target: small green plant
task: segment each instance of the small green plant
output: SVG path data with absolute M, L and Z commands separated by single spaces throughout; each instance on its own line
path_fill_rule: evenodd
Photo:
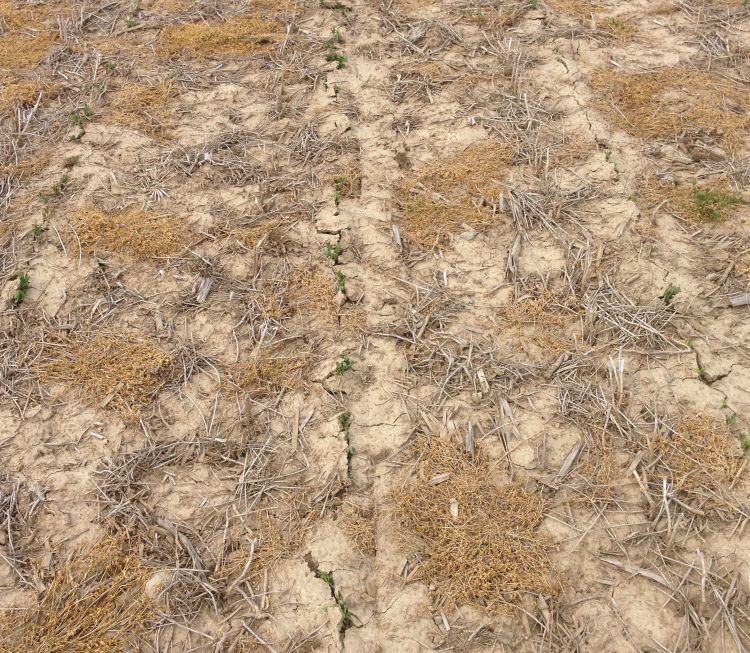
M 32 224 L 31 231 L 34 238 L 37 238 L 42 235 L 42 234 L 45 230 L 45 228 L 41 225 L 37 223 L 33 223 L 35 224 Z
M 327 61 L 331 62 L 336 61 L 337 63 L 337 69 L 344 69 L 346 66 L 346 58 L 343 54 L 337 53 L 330 53 L 327 57 Z
M 692 201 L 695 212 L 700 219 L 711 222 L 716 222 L 724 220 L 728 216 L 728 212 L 735 206 L 745 203 L 742 198 L 737 195 L 725 191 L 709 189 L 694 189 L 692 195 Z
M 316 577 L 324 581 L 329 587 L 337 607 L 338 607 L 342 615 L 342 627 L 347 628 L 353 624 L 353 616 L 340 590 L 336 590 L 333 577 L 332 572 L 325 572 L 319 569 L 318 568 L 315 572 Z
M 345 293 L 346 291 L 346 278 L 343 272 L 336 270 L 336 287 L 338 292 Z
M 115 72 L 117 68 L 117 64 L 113 62 L 107 62 L 105 65 L 106 70 L 111 73 Z
M 325 45 L 327 49 L 331 51 L 335 51 L 338 45 L 342 40 L 338 28 L 335 27 L 331 29 L 331 37 L 326 41 Z
M 24 273 L 19 276 L 19 283 L 18 288 L 13 298 L 13 301 L 16 306 L 20 305 L 22 303 L 26 296 L 30 287 L 30 283 L 29 276 Z
M 64 163 L 64 168 L 71 169 L 80 162 L 81 155 L 73 155 L 68 157 L 67 157 Z
M 343 376 L 344 373 L 352 368 L 352 363 L 348 355 L 344 355 L 343 359 L 337 363 L 335 369 L 335 373 L 339 376 Z
M 335 205 L 338 206 L 340 202 L 344 197 L 346 191 L 347 181 L 345 177 L 338 177 L 334 180 L 335 186 L 335 193 L 334 197 Z
M 321 579 L 332 589 L 334 588 L 334 581 L 332 573 L 323 571 L 318 568 L 315 573 L 317 577 Z
M 747 433 L 743 432 L 741 433 L 740 434 L 740 443 L 743 450 L 744 451 L 746 451 L 750 449 L 750 437 L 748 437 Z
M 733 413 L 731 416 L 727 416 L 726 419 L 726 424 L 729 426 L 735 426 L 737 422 L 737 418 L 736 414 Z
M 347 432 L 350 430 L 352 423 L 352 415 L 351 411 L 347 410 L 339 415 L 339 424 L 342 430 Z
M 133 18 L 129 17 L 126 20 L 126 24 L 127 28 L 132 28 L 136 25 L 136 21 Z
M 64 189 L 66 188 L 70 181 L 70 176 L 66 173 L 61 176 L 61 178 L 52 187 L 52 191 L 53 195 L 57 196 L 61 194 Z
M 93 115 L 93 111 L 87 103 L 83 108 L 69 114 L 68 118 L 71 123 L 78 126 L 83 126 L 84 123 Z
M 681 292 L 681 288 L 674 286 L 670 285 L 664 292 L 664 293 L 658 297 L 662 299 L 665 305 L 669 305 L 673 300 L 677 294 Z
M 353 616 L 349 608 L 347 603 L 343 597 L 340 590 L 335 593 L 334 599 L 341 613 L 342 617 L 342 627 L 345 629 L 352 625 L 353 621 Z
M 343 248 L 338 244 L 334 245 L 330 242 L 326 242 L 324 251 L 326 256 L 332 260 L 334 264 L 337 264 L 340 256 L 343 252 Z
M 69 138 L 72 141 L 79 141 L 86 133 L 84 126 L 88 119 L 93 115 L 93 111 L 87 103 L 83 108 L 69 114 L 68 118 L 71 123 L 79 127 L 79 132 Z

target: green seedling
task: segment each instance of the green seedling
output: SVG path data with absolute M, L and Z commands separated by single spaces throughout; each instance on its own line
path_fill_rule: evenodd
M 342 42 L 341 36 L 337 28 L 331 28 L 331 37 L 326 41 L 325 45 L 328 50 L 335 51 L 338 44 Z
M 342 595 L 340 590 L 336 592 L 334 597 L 335 601 L 341 612 L 342 616 L 342 627 L 345 629 L 352 625 L 353 621 L 353 616 L 349 609 L 348 605 Z
M 74 156 L 67 157 L 64 163 L 64 168 L 71 169 L 80 162 L 81 155 L 72 155 Z
M 669 305 L 673 300 L 677 294 L 681 292 L 681 289 L 678 287 L 670 285 L 660 297 L 658 298 L 662 299 L 665 305 Z
M 322 579 L 332 590 L 334 587 L 334 581 L 332 573 L 323 571 L 318 568 L 315 573 L 316 577 Z
M 711 222 L 717 222 L 726 218 L 729 211 L 735 206 L 745 203 L 742 198 L 737 195 L 723 191 L 707 189 L 694 189 L 692 196 L 692 200 L 696 213 L 700 219 Z
M 744 451 L 746 451 L 750 449 L 750 437 L 748 437 L 747 433 L 743 432 L 741 433 L 740 434 L 740 443 L 743 450 Z
M 19 276 L 19 285 L 17 290 L 13 298 L 13 301 L 16 306 L 20 305 L 22 303 L 26 296 L 30 287 L 30 283 L 28 275 L 24 273 Z
M 72 113 L 68 116 L 69 121 L 75 125 L 81 126 L 93 115 L 93 111 L 87 103 L 83 108 L 76 111 Z
M 342 69 L 346 67 L 346 57 L 342 54 L 333 53 L 329 53 L 327 57 L 327 61 L 331 62 L 336 61 L 337 63 L 337 69 Z
M 40 236 L 45 230 L 45 228 L 41 225 L 37 223 L 33 223 L 35 224 L 32 224 L 31 231 L 34 238 L 36 238 Z
M 61 176 L 58 182 L 53 185 L 52 188 L 53 195 L 60 195 L 65 188 L 66 188 L 70 181 L 70 176 L 66 173 Z
M 352 363 L 348 355 L 345 355 L 341 361 L 336 364 L 335 371 L 338 376 L 343 376 L 344 373 L 352 368 Z
M 344 293 L 346 292 L 346 279 L 345 274 L 339 271 L 336 271 L 336 280 L 337 278 L 336 285 L 337 291 Z
M 731 416 L 727 416 L 726 418 L 726 422 L 728 426 L 735 426 L 737 422 L 737 418 L 736 414 L 732 414 Z
M 334 264 L 337 264 L 340 256 L 343 252 L 343 248 L 338 244 L 334 245 L 329 242 L 326 242 L 324 251 L 326 256 L 332 260 Z
M 352 423 L 352 415 L 351 411 L 347 410 L 339 415 L 339 424 L 342 430 L 347 432 L 350 430 Z
M 335 205 L 338 206 L 343 198 L 346 190 L 347 181 L 345 177 L 338 177 L 334 180 L 335 186 L 335 193 L 334 197 Z

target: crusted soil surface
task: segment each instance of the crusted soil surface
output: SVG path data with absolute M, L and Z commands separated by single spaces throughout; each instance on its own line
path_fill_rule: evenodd
M 714 652 L 750 650 L 750 510 L 747 460 L 750 438 L 750 9 L 742 0 L 571 1 L 419 0 L 72 0 L 64 2 L 0 2 L 0 653 L 230 652 Z

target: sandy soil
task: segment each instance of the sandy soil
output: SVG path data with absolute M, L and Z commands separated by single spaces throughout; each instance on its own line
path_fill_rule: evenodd
M 0 653 L 230 651 L 406 653 L 425 651 L 709 652 L 750 650 L 750 565 L 747 451 L 750 446 L 750 352 L 747 345 L 750 266 L 750 8 L 740 0 L 449 2 L 135 0 L 50 2 L 0 2 Z

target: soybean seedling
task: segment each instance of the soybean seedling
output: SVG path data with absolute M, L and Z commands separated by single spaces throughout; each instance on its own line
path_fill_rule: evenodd
M 662 299 L 665 305 L 669 305 L 677 294 L 681 292 L 681 289 L 678 287 L 670 285 L 665 291 L 659 298 Z
M 339 271 L 336 271 L 336 276 L 337 280 L 336 287 L 338 292 L 346 293 L 346 279 L 345 274 Z
M 18 289 L 15 294 L 13 298 L 13 303 L 17 306 L 21 304 L 25 298 L 30 287 L 29 276 L 24 273 L 19 276 L 19 284 Z
M 343 252 L 343 248 L 338 244 L 334 245 L 330 242 L 326 242 L 324 251 L 326 256 L 332 260 L 334 264 L 337 264 L 340 256 Z
M 346 189 L 346 177 L 338 177 L 334 180 L 335 186 L 335 193 L 334 197 L 335 205 L 338 206 L 340 202 L 344 197 Z
M 335 371 L 338 376 L 343 376 L 344 373 L 352 368 L 352 363 L 347 353 L 341 361 L 336 364 Z
M 352 422 L 352 415 L 351 411 L 347 410 L 339 415 L 339 424 L 342 430 L 347 432 L 350 430 Z

